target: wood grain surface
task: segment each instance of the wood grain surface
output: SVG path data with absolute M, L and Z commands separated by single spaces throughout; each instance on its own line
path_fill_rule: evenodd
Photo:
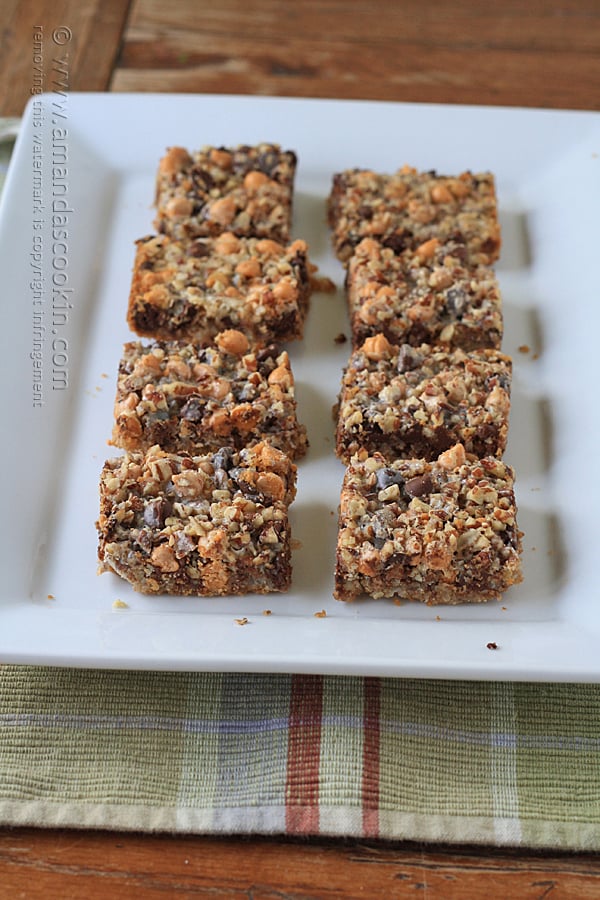
M 0 38 L 0 116 L 17 116 L 21 114 L 27 101 L 39 82 L 38 68 L 42 68 L 45 89 L 52 92 L 60 81 L 60 88 L 72 91 L 103 91 L 108 87 L 119 50 L 121 38 L 129 6 L 127 0 L 57 0 L 42 2 L 31 0 L 0 0 L 2 27 Z M 38 61 L 35 37 L 41 31 L 43 35 L 43 61 Z M 53 37 L 54 31 L 65 27 L 69 32 L 59 32 Z M 56 60 L 62 61 L 57 69 Z
M 138 0 L 133 5 L 122 49 L 111 85 L 114 91 L 192 91 L 376 99 L 404 101 L 587 108 L 600 108 L 600 4 L 593 2 L 556 3 L 532 0 L 526 3 L 506 0 L 501 4 L 461 0 L 446 2 L 363 0 L 303 0 L 297 3 L 282 3 L 278 0 L 221 0 L 213 5 L 189 0 L 171 6 L 160 0 Z
M 32 56 L 33 30 L 42 24 L 45 37 L 44 78 L 51 91 L 54 53 L 53 29 L 66 25 L 72 36 L 60 52 L 69 54 L 69 90 L 220 92 L 585 109 L 600 109 L 600 2 L 589 0 L 486 3 L 476 0 L 387 2 L 383 0 L 299 0 L 295 4 L 272 0 L 166 3 L 162 0 L 58 0 L 51 2 L 1 0 L 2 26 L 0 37 L 0 115 L 19 115 L 31 93 L 34 76 Z M 520 900 L 600 897 L 600 861 L 597 855 L 533 853 L 491 848 L 464 848 L 346 841 L 151 835 L 7 828 L 0 830 L 0 898 L 118 898 L 201 897 L 264 900 L 402 897 L 420 895 L 429 898 L 514 898 Z
M 150 900 L 168 897 L 209 897 L 213 900 L 345 900 L 373 900 L 421 896 L 430 900 L 497 898 L 501 900 L 561 900 L 566 897 L 584 900 L 600 897 L 600 862 L 596 856 L 571 854 L 554 857 L 524 852 L 478 849 L 321 840 L 311 841 L 259 838 L 135 835 L 25 829 L 0 831 L 0 896 L 37 900 L 83 898 L 108 900 L 137 897 Z
M 163 91 L 262 94 L 584 109 L 600 109 L 600 4 L 595 0 L 560 3 L 537 0 L 492 4 L 469 0 L 423 2 L 419 1 L 309 0 L 293 4 L 272 0 L 222 0 L 217 4 L 187 0 L 169 4 L 158 0 L 96 0 L 44 2 L 3 0 L 4 21 L 0 43 L 0 115 L 19 115 L 30 95 L 32 76 L 32 35 L 35 24 L 45 26 L 47 85 L 52 86 L 52 29 L 64 23 L 74 34 L 69 46 L 70 90 Z

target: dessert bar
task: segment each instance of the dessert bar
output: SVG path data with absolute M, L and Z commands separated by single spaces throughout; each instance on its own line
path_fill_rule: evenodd
M 149 594 L 170 594 L 203 596 L 286 591 L 291 579 L 290 529 L 287 511 L 295 492 L 296 469 L 288 457 L 267 443 L 237 452 L 225 447 L 215 453 L 197 456 L 170 454 L 155 446 L 146 453 L 129 453 L 106 462 L 102 472 L 100 486 L 100 514 L 98 522 L 100 571 L 112 571 L 127 580 L 138 591 Z
M 489 264 L 498 258 L 500 247 L 500 231 L 498 223 L 494 176 L 488 172 L 474 174 L 468 171 L 456 176 L 439 175 L 434 171 L 420 172 L 408 165 L 392 175 L 361 169 L 346 170 L 335 175 L 328 201 L 328 219 L 333 232 L 334 249 L 340 261 L 347 262 L 359 242 L 365 237 L 370 237 L 398 252 L 408 248 L 414 248 L 434 237 L 441 241 L 453 239 L 464 244 L 471 262 Z
M 335 575 L 335 597 L 340 600 L 352 600 L 364 594 L 374 598 L 392 597 L 429 604 L 479 603 L 495 598 L 522 579 L 520 562 L 521 538 L 517 523 L 512 469 L 494 457 L 468 458 L 462 445 L 457 444 L 440 455 L 436 461 L 409 459 L 388 462 L 380 455 L 358 454 L 347 468 L 342 487 Z
M 294 459 L 302 456 L 307 448 L 306 429 L 298 423 L 293 379 L 288 353 L 274 345 L 252 350 L 245 335 L 230 328 L 216 336 L 215 343 L 205 348 L 183 342 L 158 341 L 147 344 L 132 342 L 125 344 L 119 368 L 112 444 L 127 450 L 145 450 L 156 444 L 169 451 L 196 454 L 217 450 L 224 444 L 240 449 L 265 440 Z
M 485 349 L 467 353 L 460 349 L 451 351 L 429 346 L 391 345 L 382 333 L 366 339 L 363 345 L 352 353 L 343 376 L 337 414 L 336 453 L 347 464 L 351 457 L 364 447 L 371 455 L 377 451 L 387 458 L 422 457 L 431 460 L 456 443 L 462 443 L 467 453 L 477 456 L 502 456 L 505 449 L 508 431 L 512 366 L 510 358 L 496 350 Z
M 310 275 L 306 244 L 300 239 L 285 247 L 271 239 L 240 238 L 228 231 L 217 238 L 187 242 L 172 240 L 164 235 L 149 236 L 138 241 L 128 308 L 128 324 L 138 335 L 164 339 L 176 339 L 207 343 L 219 332 L 229 328 L 240 330 L 253 342 L 262 343 L 281 342 L 301 338 L 310 297 Z
M 479 347 L 499 347 L 502 339 L 503 323 L 500 289 L 493 268 L 468 264 L 466 246 L 453 240 L 442 244 L 434 237 L 415 249 L 398 253 L 372 239 L 365 239 L 357 246 L 348 266 L 346 284 L 353 345 L 358 347 L 368 336 L 383 332 L 391 342 L 414 344 L 434 343 L 471 349 Z
M 238 235 L 270 238 L 280 242 L 288 242 L 291 229 L 293 184 L 297 162 L 295 152 L 282 150 L 278 144 L 262 143 L 255 146 L 242 145 L 231 148 L 206 146 L 192 153 L 181 147 L 170 147 L 160 162 L 156 183 L 156 213 L 155 226 L 158 231 L 182 240 L 214 236 L 225 231 L 231 231 Z

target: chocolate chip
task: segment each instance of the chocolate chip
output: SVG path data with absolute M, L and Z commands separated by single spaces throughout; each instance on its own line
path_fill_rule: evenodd
M 164 422 L 170 419 L 170 414 L 169 410 L 162 409 L 158 409 L 153 412 L 148 414 L 148 421 L 153 424 L 160 422 Z
M 230 490 L 230 481 L 228 472 L 224 469 L 220 468 L 216 468 L 214 472 L 214 481 L 217 489 L 224 490 Z
M 214 353 L 213 348 L 208 347 L 204 347 L 197 350 L 197 356 L 198 362 L 202 363 L 206 363 L 211 366 L 213 362 Z
M 510 392 L 511 384 L 511 379 L 510 374 L 503 372 L 498 372 L 493 375 L 486 378 L 485 385 L 486 390 L 491 391 L 496 385 L 508 393 Z
M 256 358 L 259 363 L 275 359 L 279 355 L 280 351 L 276 345 L 271 344 L 267 346 L 258 350 L 256 354 Z
M 335 173 L 333 177 L 333 187 L 334 191 L 341 192 L 345 190 L 348 182 L 348 176 L 343 172 L 341 173 Z
M 201 240 L 195 240 L 190 244 L 189 249 L 189 255 L 194 257 L 201 258 L 206 257 L 210 255 L 210 249 L 206 243 Z
M 258 155 L 257 160 L 258 168 L 265 174 L 272 177 L 279 163 L 280 156 L 276 151 L 268 150 L 263 152 Z
M 404 479 L 400 473 L 393 469 L 386 466 L 385 468 L 379 469 L 376 474 L 376 482 L 379 490 L 383 490 L 390 486 L 395 484 L 402 488 L 404 484 Z
M 452 288 L 446 292 L 446 306 L 449 313 L 459 317 L 464 312 L 467 302 L 467 296 L 465 291 L 460 288 Z
M 405 482 L 404 489 L 405 493 L 412 498 L 417 497 L 421 497 L 430 494 L 433 486 L 432 480 L 429 474 L 426 473 L 415 477 Z
M 371 524 L 373 532 L 373 536 L 371 540 L 375 549 L 382 549 L 382 548 L 390 536 L 387 524 L 376 515 L 375 515 L 372 520 Z
M 515 528 L 508 528 L 501 532 L 500 535 L 505 546 L 509 547 L 514 550 L 517 550 L 519 545 L 519 535 Z
M 208 171 L 200 167 L 194 167 L 191 171 L 191 178 L 197 188 L 201 191 L 209 191 L 214 185 L 214 180 Z
M 223 470 L 227 472 L 231 467 L 233 460 L 233 449 L 230 447 L 222 447 L 213 454 L 213 460 L 212 460 L 215 470 Z
M 187 401 L 181 409 L 180 415 L 182 419 L 193 422 L 201 421 L 204 413 L 204 405 L 201 399 L 197 396 L 193 394 Z
M 372 219 L 374 214 L 374 210 L 370 205 L 363 204 L 358 207 L 357 212 L 361 219 L 368 220 Z
M 137 538 L 137 543 L 144 552 L 149 554 L 151 551 L 153 546 L 152 541 L 152 534 L 150 530 L 146 528 L 143 528 L 139 530 Z
M 422 356 L 413 347 L 408 344 L 402 344 L 398 352 L 397 365 L 397 369 L 398 373 L 403 373 L 417 368 L 422 362 Z
M 310 279 L 307 263 L 306 256 L 296 254 L 289 262 L 292 269 L 294 277 L 296 278 L 300 285 L 306 284 Z
M 159 497 L 149 501 L 146 505 L 144 511 L 144 520 L 145 524 L 152 528 L 163 528 L 165 520 L 170 514 L 172 510 L 172 506 L 170 502 L 164 498 Z
M 382 241 L 383 246 L 392 250 L 395 254 L 399 254 L 409 246 L 411 242 L 411 235 L 404 231 L 391 234 Z

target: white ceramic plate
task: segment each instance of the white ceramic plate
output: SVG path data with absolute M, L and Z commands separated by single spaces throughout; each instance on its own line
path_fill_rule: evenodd
M 599 442 L 597 377 L 599 316 L 597 258 L 600 199 L 600 118 L 595 113 L 218 96 L 72 94 L 39 96 L 30 101 L 3 195 L 0 219 L 2 289 L 2 375 L 0 662 L 184 670 L 272 671 L 461 678 L 597 681 L 600 675 L 600 588 L 597 569 L 600 501 L 596 460 Z M 255 143 L 266 138 L 298 151 L 294 235 L 305 237 L 320 271 L 339 284 L 337 295 L 315 295 L 304 342 L 291 348 L 302 420 L 308 427 L 312 450 L 299 467 L 299 491 L 291 514 L 295 539 L 293 590 L 286 596 L 191 599 L 142 597 L 116 576 L 96 574 L 97 482 L 111 428 L 115 380 L 122 343 L 130 338 L 125 316 L 135 239 L 152 231 L 153 182 L 157 164 L 167 145 Z M 350 346 L 333 340 L 347 329 L 342 288 L 343 270 L 331 254 L 323 207 L 333 172 L 356 165 L 391 172 L 404 163 L 448 173 L 486 169 L 496 172 L 504 242 L 498 273 L 503 291 L 506 329 L 503 350 L 513 356 L 515 366 L 508 460 L 517 470 L 520 526 L 524 532 L 524 582 L 498 603 L 450 608 L 368 601 L 345 605 L 332 599 L 336 512 L 343 468 L 333 455 L 331 408 Z

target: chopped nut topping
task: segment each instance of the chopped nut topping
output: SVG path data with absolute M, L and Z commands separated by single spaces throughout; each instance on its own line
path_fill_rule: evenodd
M 128 320 L 130 326 L 138 335 L 166 339 L 183 339 L 205 344 L 219 335 L 223 351 L 241 356 L 247 351 L 243 339 L 255 345 L 299 339 L 302 335 L 311 293 L 310 265 L 306 245 L 297 241 L 288 246 L 275 241 L 249 237 L 239 237 L 226 231 L 217 238 L 207 237 L 192 243 L 161 234 L 148 237 L 138 241 L 129 301 Z
M 412 168 L 403 168 L 394 174 L 381 174 L 367 170 L 349 170 L 335 174 L 328 202 L 328 219 L 333 230 L 334 248 L 343 263 L 349 260 L 357 244 L 364 238 L 377 237 L 379 243 L 398 252 L 406 248 L 421 248 L 421 253 L 426 256 L 432 252 L 429 242 L 435 239 L 443 241 L 457 234 L 472 261 L 487 264 L 493 263 L 498 256 L 500 247 L 500 231 L 498 222 L 494 180 L 492 174 L 464 172 L 457 178 L 426 172 L 419 172 Z
M 119 372 L 112 443 L 127 450 L 145 450 L 158 443 L 166 450 L 196 453 L 217 450 L 225 443 L 237 448 L 255 445 L 265 440 L 294 458 L 300 458 L 307 450 L 306 428 L 298 422 L 294 385 L 288 353 L 272 344 L 252 350 L 246 336 L 233 328 L 220 333 L 213 344 L 200 348 L 193 344 L 175 341 L 152 342 L 148 347 L 139 342 L 130 342 L 124 346 Z M 151 370 L 145 365 L 148 359 L 154 360 Z
M 287 241 L 290 227 L 293 183 L 296 165 L 295 153 L 281 150 L 278 145 L 262 143 L 253 147 L 243 146 L 228 148 L 205 147 L 191 153 L 181 148 L 171 148 L 160 162 L 157 180 L 157 229 L 181 239 L 209 237 L 228 229 L 239 235 L 252 235 Z M 173 221 L 170 210 L 178 203 L 182 211 Z
M 371 335 L 384 334 L 392 344 L 442 343 L 467 350 L 483 347 L 500 348 L 503 326 L 500 290 L 494 271 L 488 266 L 474 264 L 465 259 L 465 246 L 453 240 L 443 243 L 434 238 L 416 250 L 406 249 L 400 252 L 365 239 L 356 248 L 348 264 L 347 293 L 354 347 L 358 347 Z
M 379 454 L 361 458 L 357 455 L 347 468 L 342 487 L 334 596 L 341 600 L 351 600 L 364 593 L 375 598 L 392 597 L 434 604 L 481 602 L 497 597 L 509 587 L 521 580 L 521 535 L 517 528 L 512 469 L 493 457 L 474 460 L 467 459 L 462 445 L 456 445 L 435 461 L 415 458 L 387 461 Z M 406 486 L 418 484 L 417 479 L 427 482 L 426 503 L 419 497 L 411 497 Z M 502 529 L 497 531 L 496 522 L 501 522 Z
M 414 348 L 408 345 L 393 346 L 381 335 L 371 337 L 351 355 L 343 377 L 337 408 L 336 452 L 346 464 L 362 448 L 379 452 L 391 459 L 402 457 L 424 457 L 431 460 L 460 442 L 467 453 L 479 456 L 502 456 L 507 442 L 512 365 L 510 358 L 495 350 L 484 349 L 467 353 L 458 349 L 450 351 L 424 344 Z
M 97 526 L 99 537 L 99 559 L 104 571 L 115 571 L 141 592 L 192 595 L 196 596 L 284 591 L 289 588 L 291 573 L 291 538 L 287 510 L 295 495 L 296 467 L 285 454 L 267 445 L 260 444 L 238 451 L 227 447 L 203 456 L 169 454 L 154 446 L 146 454 L 132 453 L 107 461 L 103 469 L 100 486 L 101 506 Z M 114 490 L 107 489 L 115 481 Z

